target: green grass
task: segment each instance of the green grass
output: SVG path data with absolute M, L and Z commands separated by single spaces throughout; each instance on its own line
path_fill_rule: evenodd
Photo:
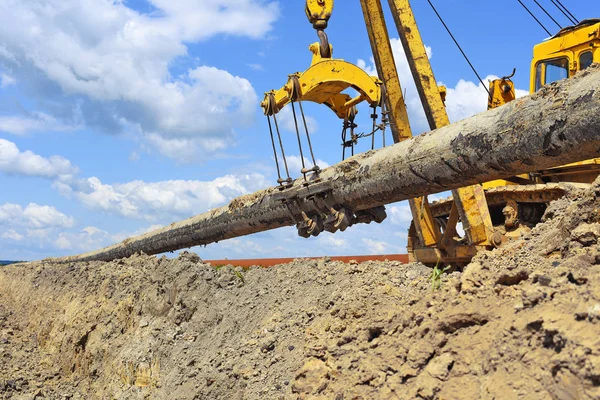
M 242 284 L 245 284 L 245 280 L 243 274 L 239 271 L 235 271 L 234 269 L 233 273 L 237 278 L 241 280 Z M 223 264 L 219 264 L 221 265 L 216 265 L 212 267 L 217 271 L 219 271 L 227 265 Z
M 442 276 L 445 272 L 451 268 L 450 266 L 447 266 L 443 268 L 439 268 L 437 264 L 433 270 L 429 278 L 432 284 L 432 289 L 433 291 L 438 290 L 441 288 L 442 282 Z

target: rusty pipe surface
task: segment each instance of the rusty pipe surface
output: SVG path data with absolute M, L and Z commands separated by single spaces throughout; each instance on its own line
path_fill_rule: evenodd
M 295 224 L 302 221 L 302 215 L 325 209 L 348 209 L 354 212 L 399 201 L 496 179 L 503 178 L 600 156 L 600 66 L 594 65 L 574 78 L 558 82 L 543 88 L 536 94 L 516 100 L 508 104 L 389 147 L 360 154 L 321 171 L 317 182 L 314 175 L 309 186 L 303 185 L 304 179 L 297 179 L 290 188 L 283 190 L 273 187 L 234 199 L 230 204 L 99 250 L 77 255 L 48 260 L 62 262 L 118 259 L 140 252 L 155 254 L 201 245 Z

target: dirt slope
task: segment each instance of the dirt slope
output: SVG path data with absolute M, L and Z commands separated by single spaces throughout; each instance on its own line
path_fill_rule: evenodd
M 464 271 L 445 276 L 441 289 L 434 292 L 428 279 L 431 270 L 421 265 L 377 262 L 349 265 L 324 260 L 296 262 L 266 270 L 254 268 L 244 272 L 225 267 L 218 270 L 202 263 L 198 256 L 187 252 L 174 260 L 138 255 L 122 261 L 56 265 L 41 262 L 0 268 L 0 398 L 143 399 L 368 399 L 385 398 L 416 399 L 600 399 L 600 225 L 600 184 L 587 191 L 577 191 L 551 205 L 544 222 L 523 239 L 503 249 L 479 255 Z

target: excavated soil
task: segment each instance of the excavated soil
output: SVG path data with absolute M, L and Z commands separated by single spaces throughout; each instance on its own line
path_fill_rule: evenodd
M 481 254 L 462 271 L 444 275 L 440 290 L 433 290 L 429 278 L 431 270 L 419 264 L 372 262 L 357 264 L 302 260 L 268 269 L 237 270 L 230 267 L 215 268 L 204 264 L 196 254 L 184 253 L 174 260 L 138 255 L 120 261 L 57 265 L 40 262 L 0 268 L 0 399 L 266 399 L 600 399 L 600 182 L 587 191 L 575 190 L 549 206 L 543 222 L 527 236 L 499 250 Z

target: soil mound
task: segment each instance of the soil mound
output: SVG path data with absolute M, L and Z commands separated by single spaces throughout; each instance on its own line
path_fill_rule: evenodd
M 246 271 L 225 266 L 218 269 L 205 264 L 196 254 L 184 252 L 176 260 L 138 255 L 123 260 L 59 265 L 39 262 L 0 268 L 0 398 L 31 399 L 143 399 L 415 399 L 600 399 L 600 182 L 587 190 L 575 190 L 549 206 L 542 223 L 525 237 L 501 249 L 479 255 L 462 271 L 443 276 L 440 290 L 432 290 L 431 270 L 421 265 L 378 262 L 344 264 L 327 260 L 300 260 L 270 269 L 252 268 Z

